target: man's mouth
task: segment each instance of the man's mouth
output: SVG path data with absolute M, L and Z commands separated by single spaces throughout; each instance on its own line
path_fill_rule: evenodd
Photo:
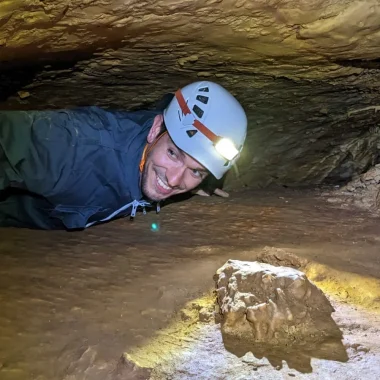
M 156 186 L 159 192 L 162 194 L 166 195 L 171 193 L 172 192 L 172 188 L 170 187 L 164 182 L 162 180 L 157 174 L 156 176 Z

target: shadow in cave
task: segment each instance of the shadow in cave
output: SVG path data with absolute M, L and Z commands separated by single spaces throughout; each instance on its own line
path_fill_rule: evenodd
M 376 58 L 378 59 L 343 59 L 334 60 L 333 62 L 339 65 L 346 67 L 362 68 L 367 69 L 380 69 L 380 59 Z
M 241 340 L 222 331 L 223 342 L 226 350 L 232 353 L 238 357 L 241 357 L 250 352 L 258 359 L 266 358 L 273 367 L 279 370 L 283 368 L 283 361 L 285 361 L 290 369 L 294 369 L 302 373 L 310 373 L 314 370 L 311 365 L 312 358 L 341 362 L 348 362 L 348 356 L 345 348 L 342 342 L 342 332 L 331 317 L 322 322 L 323 326 L 323 330 L 329 329 L 330 335 L 318 341 L 313 340 L 309 341 L 305 339 L 297 344 L 290 341 L 286 345 L 276 346 L 263 342 L 250 342 Z
M 43 68 L 36 66 L 31 67 L 27 69 L 20 67 L 16 67 L 12 69 L 3 69 L 0 65 L 0 102 L 5 102 L 9 97 L 14 95 L 22 88 L 26 86 L 31 83 L 35 77 Z
M 32 63 L 26 64 L 22 61 L 0 62 L 0 102 L 6 102 L 9 97 L 16 95 L 17 92 L 23 88 L 33 83 L 38 75 L 42 73 L 46 76 L 50 75 L 63 77 L 72 74 L 72 70 L 79 61 L 90 58 L 92 54 L 89 52 L 86 51 L 82 52 L 58 52 L 51 54 L 46 54 L 42 56 L 36 61 Z

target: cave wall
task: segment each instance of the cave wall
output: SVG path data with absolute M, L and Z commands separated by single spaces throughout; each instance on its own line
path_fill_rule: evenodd
M 338 182 L 347 180 L 378 162 L 380 143 L 380 119 L 375 106 L 380 105 L 380 4 L 376 1 L 323 0 L 189 1 L 164 0 L 160 1 L 73 0 L 68 1 L 13 0 L 0 2 L 0 108 L 5 109 L 29 109 L 58 108 L 94 104 L 105 107 L 132 109 L 152 107 L 161 95 L 194 80 L 205 79 L 216 81 L 225 86 L 240 100 L 248 114 L 249 130 L 246 147 L 238 167 L 239 178 L 234 171 L 227 176 L 226 187 L 315 184 L 325 181 Z

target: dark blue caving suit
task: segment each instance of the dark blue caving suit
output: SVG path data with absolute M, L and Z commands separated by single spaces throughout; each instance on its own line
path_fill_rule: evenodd
M 0 111 L 0 226 L 9 226 L 46 229 L 82 229 L 101 221 L 105 221 L 128 215 L 144 202 L 139 183 L 140 179 L 139 166 L 148 133 L 155 117 L 161 111 L 141 111 L 133 112 L 109 111 L 96 107 L 82 107 L 69 110 L 37 111 Z

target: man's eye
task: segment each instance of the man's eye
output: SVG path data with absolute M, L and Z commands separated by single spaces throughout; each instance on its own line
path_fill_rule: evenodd
M 202 176 L 199 170 L 193 169 L 192 168 L 192 172 L 195 177 L 201 177 Z
M 169 148 L 168 150 L 168 154 L 172 157 L 176 157 L 176 152 L 175 154 L 174 150 Z

